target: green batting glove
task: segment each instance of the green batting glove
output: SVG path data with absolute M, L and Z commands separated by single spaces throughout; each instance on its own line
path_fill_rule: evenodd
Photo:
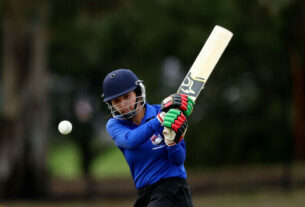
M 176 109 L 170 109 L 165 115 L 163 121 L 163 126 L 167 127 L 171 129 L 175 132 L 174 142 L 177 143 L 178 143 L 182 140 L 187 129 L 188 124 L 186 118 L 186 116 L 180 110 Z

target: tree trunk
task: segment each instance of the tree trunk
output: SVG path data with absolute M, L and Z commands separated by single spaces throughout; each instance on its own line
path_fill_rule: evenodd
M 295 141 L 295 155 L 297 159 L 305 159 L 305 69 L 304 65 L 302 61 L 302 58 L 300 53 L 294 50 L 292 50 L 290 54 L 291 70 L 292 70 L 293 86 L 293 126 Z
M 47 98 L 48 89 L 47 56 L 46 24 L 48 11 L 48 6 L 47 1 L 39 1 L 5 0 L 3 4 L 5 12 L 3 16 L 3 58 L 2 81 L 4 102 L 1 112 L 0 151 L 0 197 L 7 198 L 18 197 L 31 198 L 43 195 L 46 181 L 45 170 L 46 151 L 48 142 L 49 116 L 49 108 Z
M 304 60 L 305 48 L 304 40 L 305 32 L 305 13 L 304 15 L 305 6 L 302 0 L 294 0 L 290 6 L 286 14 L 287 26 L 286 30 L 288 34 L 286 38 L 288 43 L 290 64 L 292 76 L 292 81 L 293 121 L 294 147 L 294 155 L 296 159 L 300 159 L 305 160 L 305 58 Z

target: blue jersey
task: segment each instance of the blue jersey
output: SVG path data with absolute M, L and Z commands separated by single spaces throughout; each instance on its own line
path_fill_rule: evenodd
M 158 120 L 156 116 L 160 111 L 160 105 L 152 105 L 146 104 L 145 116 L 142 120 L 140 125 L 137 125 L 129 120 L 120 120 L 112 118 L 107 122 L 106 128 L 116 145 L 122 152 L 129 166 L 136 188 L 138 189 L 158 181 L 163 178 L 175 177 L 186 178 L 186 172 L 184 167 L 184 163 L 186 156 L 185 145 L 184 140 L 173 146 L 166 146 L 162 134 L 163 128 Z

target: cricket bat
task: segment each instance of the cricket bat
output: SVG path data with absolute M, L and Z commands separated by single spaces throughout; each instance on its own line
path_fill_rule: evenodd
M 222 27 L 216 25 L 211 33 L 208 38 L 196 59 L 183 81 L 178 90 L 177 93 L 181 94 L 185 94 L 192 98 L 195 101 L 204 87 L 209 77 L 230 41 L 233 35 L 233 33 L 226 29 Z M 165 127 L 163 133 L 165 137 L 174 137 L 174 131 L 169 128 Z

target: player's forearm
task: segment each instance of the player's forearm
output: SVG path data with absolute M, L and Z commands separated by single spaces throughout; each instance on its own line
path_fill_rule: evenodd
M 177 166 L 179 166 L 183 164 L 185 160 L 186 156 L 186 153 L 184 148 L 182 144 L 180 143 L 173 146 L 167 147 L 168 153 L 168 158 L 171 163 Z
M 129 149 L 135 148 L 140 146 L 146 142 L 152 135 L 162 127 L 156 117 L 146 123 L 136 128 L 131 130 L 124 127 L 120 128 L 116 128 L 115 130 L 111 130 L 111 126 L 110 125 L 110 130 L 108 131 L 110 135 L 114 140 L 117 146 Z
M 125 147 L 128 148 L 135 148 L 140 146 L 145 143 L 148 139 L 152 137 L 152 136 L 161 126 L 159 122 L 156 118 L 155 118 L 133 130 L 130 130 L 126 135 L 124 139 L 125 141 L 126 139 L 127 143 L 125 143 Z

